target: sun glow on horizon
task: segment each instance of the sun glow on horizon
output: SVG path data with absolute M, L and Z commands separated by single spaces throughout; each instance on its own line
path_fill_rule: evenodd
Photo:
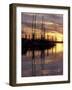
M 53 38 L 51 37 L 56 38 L 57 41 L 63 41 L 63 34 L 56 32 L 46 32 L 45 34 L 46 40 L 48 36 L 49 39 L 51 39 Z

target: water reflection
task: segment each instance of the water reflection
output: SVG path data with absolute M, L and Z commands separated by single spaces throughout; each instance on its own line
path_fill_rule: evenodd
M 22 77 L 39 76 L 44 76 L 48 75 L 46 76 L 51 75 L 62 75 L 63 73 L 63 44 L 61 43 L 55 43 L 57 44 L 53 47 L 49 49 L 39 50 L 29 50 L 25 53 L 22 55 L 22 75 L 21 73 Z

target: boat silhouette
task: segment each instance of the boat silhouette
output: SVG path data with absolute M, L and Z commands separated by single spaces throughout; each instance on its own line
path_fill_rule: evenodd
M 33 38 L 27 38 L 27 34 L 24 32 L 25 33 L 22 32 L 25 37 L 21 39 L 22 43 L 22 54 L 24 54 L 28 51 L 26 50 L 43 50 L 53 48 L 51 47 L 55 46 L 55 41 L 54 41 L 52 36 L 52 40 L 50 40 L 47 38 L 46 40 L 45 35 L 45 30 L 46 30 L 44 25 L 45 25 L 44 21 L 44 17 L 42 15 L 42 22 L 41 27 L 42 33 L 41 34 L 41 38 L 36 38 L 36 32 L 35 34 L 36 30 L 35 30 L 37 22 L 35 25 L 36 19 L 36 15 L 33 15 L 32 26 L 32 33 L 31 37 Z
M 39 39 L 35 40 L 31 39 L 33 40 L 26 39 L 22 39 L 22 53 L 23 55 L 26 51 L 31 50 L 43 50 L 53 48 L 51 47 L 55 46 L 55 43 L 52 41 L 45 40 Z

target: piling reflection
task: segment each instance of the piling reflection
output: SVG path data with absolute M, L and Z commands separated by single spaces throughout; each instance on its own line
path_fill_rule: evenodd
M 63 73 L 63 43 L 56 43 L 56 45 L 52 47 L 47 49 L 37 50 L 34 49 L 30 50 L 29 49 L 24 52 L 26 53 L 23 53 L 22 58 L 22 77 L 26 77 L 37 76 L 44 76 L 48 75 L 46 76 L 51 75 L 49 76 L 54 75 L 62 75 Z

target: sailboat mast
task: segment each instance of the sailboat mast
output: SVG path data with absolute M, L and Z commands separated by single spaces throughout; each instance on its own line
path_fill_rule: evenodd
M 56 34 L 55 32 L 55 43 L 57 41 Z M 57 33 L 57 27 L 55 23 L 55 30 Z
M 34 16 L 33 14 L 32 23 L 32 39 L 34 39 Z
M 42 16 L 42 26 L 43 34 L 42 38 L 45 39 L 45 32 L 44 21 L 44 16 Z
M 32 39 L 35 39 L 35 35 L 36 23 L 36 15 L 33 15 L 32 24 Z

